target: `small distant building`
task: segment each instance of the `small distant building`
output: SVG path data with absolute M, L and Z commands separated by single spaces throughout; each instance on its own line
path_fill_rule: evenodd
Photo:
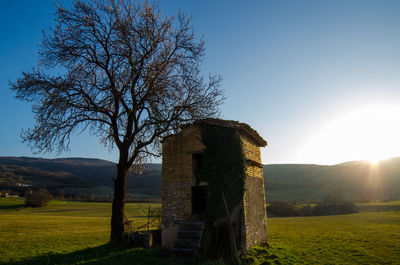
M 234 196 L 240 196 L 235 205 L 231 205 L 230 210 L 231 220 L 238 249 L 246 250 L 255 245 L 268 241 L 263 170 L 260 148 L 266 146 L 267 142 L 253 129 L 247 124 L 234 121 L 215 119 L 198 120 L 192 124 L 183 126 L 180 132 L 166 138 L 163 143 L 162 150 L 163 159 L 162 164 L 162 246 L 168 248 L 176 248 L 180 245 L 190 245 L 190 239 L 177 239 L 186 233 L 177 232 L 185 226 L 185 222 L 205 222 L 200 227 L 210 230 L 208 234 L 204 231 L 198 235 L 199 239 L 204 241 L 204 237 L 210 238 L 220 223 L 227 220 L 224 215 L 222 195 L 224 192 L 228 204 L 233 201 Z M 207 168 L 224 169 L 231 170 L 232 178 L 225 176 L 218 180 L 219 175 L 205 178 Z M 244 171 L 229 159 L 233 156 L 242 158 Z M 219 211 L 214 219 L 209 218 L 209 207 L 216 207 Z M 210 144 L 218 145 L 217 150 L 222 154 L 218 156 L 209 150 L 215 147 Z M 232 192 L 232 187 L 240 187 L 234 183 L 240 183 L 243 187 L 237 192 Z M 211 192 L 215 201 L 209 202 Z M 214 188 L 212 184 L 216 182 L 219 186 Z M 236 146 L 240 145 L 239 149 L 234 146 L 230 147 L 231 143 Z M 224 181 L 224 184 L 217 181 Z
M 16 185 L 17 187 L 26 188 L 33 186 L 30 184 L 16 183 Z

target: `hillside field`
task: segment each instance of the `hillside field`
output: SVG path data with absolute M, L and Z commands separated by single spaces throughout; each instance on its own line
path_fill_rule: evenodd
M 178 264 L 166 257 L 166 253 L 162 250 L 140 249 L 122 249 L 108 246 L 111 203 L 105 203 L 58 201 L 54 201 L 47 207 L 34 209 L 30 208 L 21 208 L 24 200 L 20 198 L 0 198 L 0 264 L 124 264 L 128 263 L 137 264 Z M 268 221 L 270 249 L 256 248 L 251 252 L 262 262 L 264 254 L 273 255 L 274 262 L 282 264 L 400 264 L 400 211 L 376 211 L 376 208 L 370 208 L 375 211 L 366 211 L 355 214 L 334 216 L 269 218 Z M 147 209 L 148 204 L 133 204 L 127 204 L 127 216 L 133 220 L 138 225 L 144 221 L 143 209 Z M 377 204 L 382 205 L 400 205 L 400 201 Z M 160 204 L 151 204 L 152 208 L 159 208 Z
M 382 161 L 377 165 L 373 166 L 367 161 L 355 161 L 334 165 L 290 164 L 278 164 L 264 165 L 263 170 L 266 193 L 266 199 L 268 203 L 275 201 L 295 201 L 301 203 L 314 203 L 329 195 L 338 195 L 347 200 L 361 202 L 375 200 L 400 200 L 400 157 Z M 68 158 L 50 159 L 26 157 L 0 157 L 0 192 L 10 190 L 23 196 L 24 189 L 17 185 L 30 185 L 48 189 L 55 197 L 61 194 L 67 198 L 74 196 L 86 197 L 91 195 L 97 198 L 111 198 L 113 193 L 113 183 L 112 179 L 115 175 L 115 163 L 103 160 L 86 158 Z M 161 191 L 161 164 L 145 164 L 144 171 L 139 176 L 129 172 L 127 180 L 127 191 L 130 196 L 139 199 L 148 198 L 159 199 Z

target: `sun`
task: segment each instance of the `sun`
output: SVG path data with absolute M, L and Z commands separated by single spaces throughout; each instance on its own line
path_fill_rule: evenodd
M 400 155 L 400 106 L 368 106 L 345 112 L 343 115 L 333 118 L 316 130 L 309 140 L 305 149 L 305 156 L 309 156 L 309 161 L 313 159 L 317 162 L 324 162 L 329 164 L 355 160 L 364 160 L 369 161 L 372 165 L 377 164 L 381 160 Z
M 371 157 L 368 161 L 371 165 L 372 166 L 377 166 L 381 160 L 382 159 L 376 159 L 372 158 L 371 160 Z

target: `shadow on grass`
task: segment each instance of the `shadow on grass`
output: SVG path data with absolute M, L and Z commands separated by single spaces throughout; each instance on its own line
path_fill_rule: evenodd
M 0 211 L 15 210 L 17 210 L 19 208 L 23 208 L 24 206 L 23 204 L 19 204 L 17 205 L 0 205 Z
M 71 208 L 73 209 L 64 209 L 52 210 L 48 210 L 44 211 L 46 210 L 41 211 L 41 213 L 49 213 L 64 212 L 72 212 L 87 211 L 87 209 L 75 209 Z
M 168 258 L 168 251 L 161 249 L 129 249 L 112 246 L 107 244 L 96 247 L 77 251 L 65 254 L 58 254 L 48 253 L 50 254 L 35 257 L 16 262 L 6 263 L 5 264 L 15 265 L 54 264 L 60 265 L 73 264 L 104 264 L 111 265 L 134 264 L 147 264 L 154 265 L 159 264 L 163 265 L 186 264 L 191 264 L 193 263 L 175 261 Z

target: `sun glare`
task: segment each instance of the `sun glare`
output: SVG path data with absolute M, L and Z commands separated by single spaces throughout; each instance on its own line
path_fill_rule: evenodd
M 379 164 L 380 160 L 381 159 L 369 159 L 368 161 L 371 165 L 372 166 L 377 166 Z
M 400 155 L 400 106 L 375 106 L 360 109 L 350 112 L 329 121 L 312 136 L 308 142 L 303 155 L 309 157 L 308 159 L 317 163 L 325 163 L 330 164 L 355 160 L 364 160 L 369 161 L 372 165 L 376 165 L 381 160 Z

